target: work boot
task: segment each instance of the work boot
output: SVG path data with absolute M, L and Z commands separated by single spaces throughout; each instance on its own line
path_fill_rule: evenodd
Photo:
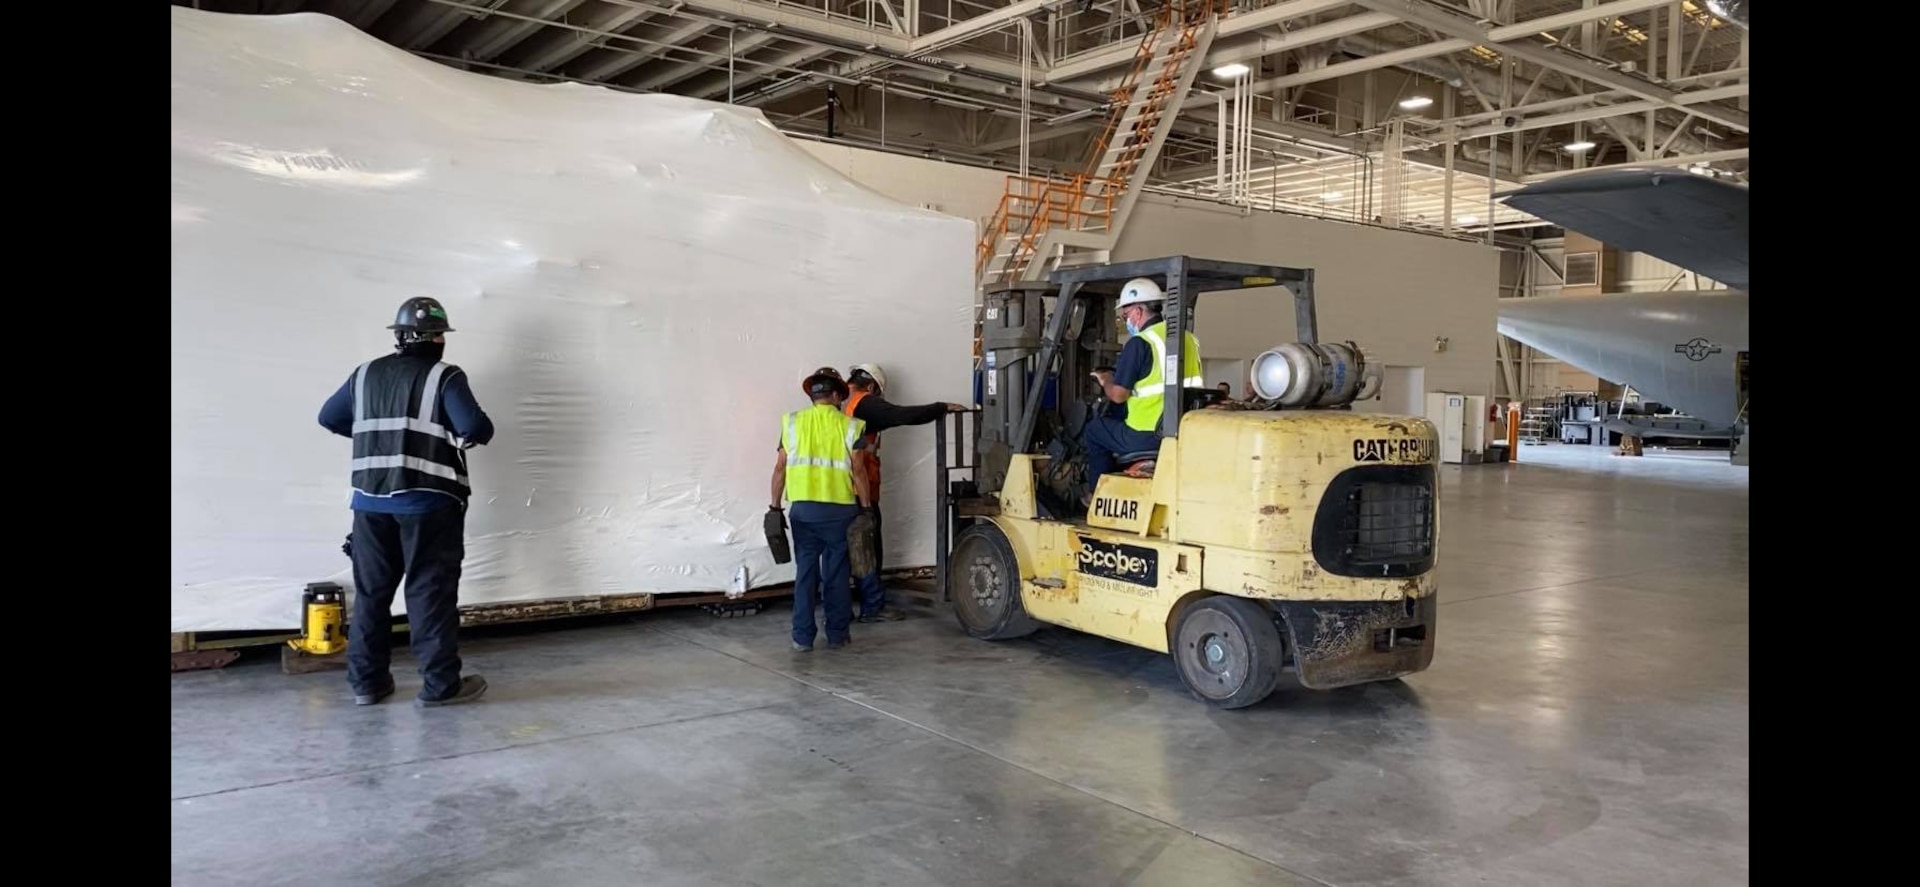
M 417 698 L 416 703 L 420 708 L 437 707 L 461 704 L 479 699 L 487 691 L 488 685 L 484 678 L 478 675 L 467 675 L 462 677 L 459 685 L 452 695 L 443 699 L 431 700 L 424 698 Z
M 827 646 L 830 650 L 842 649 L 851 644 L 851 637 L 835 641 L 829 640 Z
M 889 609 L 859 616 L 857 621 L 864 624 L 870 624 L 882 622 L 900 621 L 906 618 L 902 612 Z
M 372 693 L 355 693 L 354 702 L 356 706 L 366 706 L 376 704 L 395 693 L 395 683 L 390 673 L 384 679 L 384 683 Z
M 798 642 L 791 642 L 790 650 L 793 652 L 812 652 L 814 648 L 812 644 L 802 644 Z

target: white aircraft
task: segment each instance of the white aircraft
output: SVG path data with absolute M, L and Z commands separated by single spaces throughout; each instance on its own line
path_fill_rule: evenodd
M 1498 311 L 1499 332 L 1603 379 L 1632 386 L 1646 400 L 1666 405 L 1705 422 L 1707 430 L 1687 434 L 1662 428 L 1655 436 L 1744 439 L 1747 424 L 1748 300 L 1748 188 L 1676 169 L 1631 168 L 1567 175 L 1525 187 L 1505 197 L 1510 206 L 1624 250 L 1646 253 L 1728 286 L 1732 290 L 1501 299 Z M 1608 430 L 1625 435 L 1653 431 L 1650 419 L 1627 416 L 1609 421 Z

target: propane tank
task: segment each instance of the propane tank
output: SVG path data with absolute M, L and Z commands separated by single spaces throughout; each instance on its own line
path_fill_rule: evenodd
M 1250 373 L 1252 386 L 1257 397 L 1281 408 L 1323 408 L 1340 407 L 1379 396 L 1382 377 L 1381 368 L 1368 360 L 1360 347 L 1351 342 L 1341 343 L 1287 343 L 1268 350 L 1254 359 Z

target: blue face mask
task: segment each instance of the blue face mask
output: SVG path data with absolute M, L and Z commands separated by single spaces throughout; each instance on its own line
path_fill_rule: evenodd
M 1130 317 L 1124 322 L 1129 335 L 1138 335 L 1139 329 L 1135 323 Z

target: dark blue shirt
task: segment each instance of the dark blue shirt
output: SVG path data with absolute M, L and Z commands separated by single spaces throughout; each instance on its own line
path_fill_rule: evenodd
M 1113 378 L 1115 384 L 1131 391 L 1139 381 L 1149 374 L 1152 368 L 1152 348 L 1143 336 L 1133 335 L 1125 344 L 1117 361 Z
M 474 444 L 488 444 L 495 432 L 494 426 L 473 397 L 465 372 L 459 372 L 444 380 L 439 399 L 454 434 Z M 449 495 L 433 491 L 406 491 L 387 497 L 373 497 L 355 490 L 351 505 L 352 510 L 391 514 L 419 514 L 458 504 L 459 500 Z M 319 424 L 335 434 L 351 439 L 354 415 L 353 378 L 351 374 L 346 382 L 326 401 L 319 413 Z

